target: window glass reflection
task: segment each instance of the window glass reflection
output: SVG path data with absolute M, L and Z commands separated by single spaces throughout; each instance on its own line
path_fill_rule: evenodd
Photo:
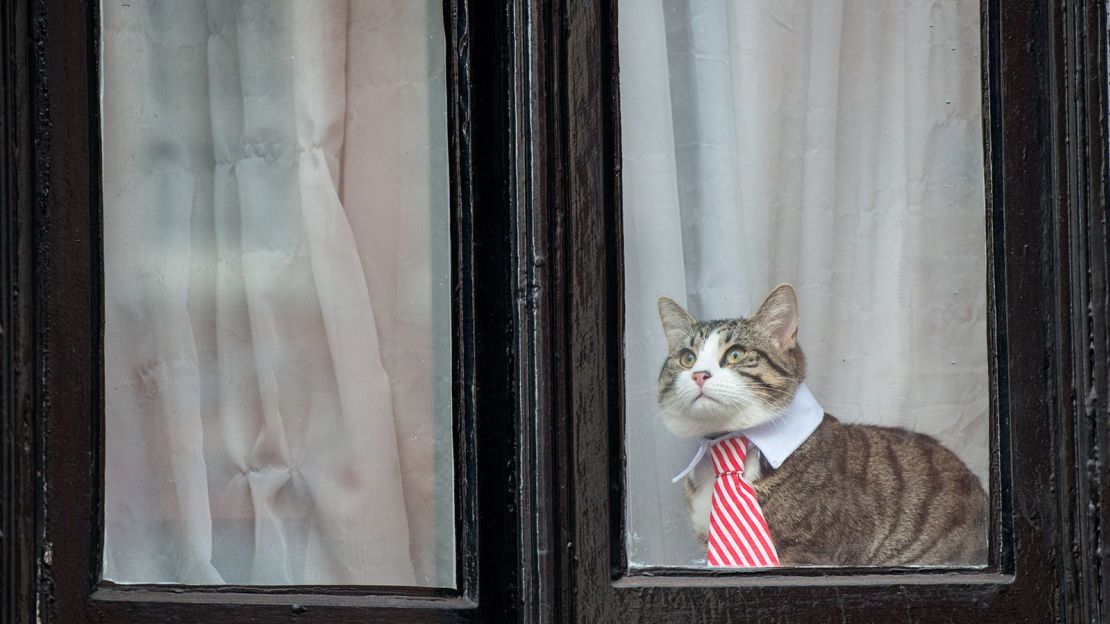
M 685 566 L 814 565 L 985 565 L 989 409 L 979 4 L 971 0 L 851 0 L 828 2 L 765 0 L 624 0 L 619 20 L 625 291 L 625 356 L 628 554 L 630 566 Z M 744 442 L 710 445 L 702 440 L 731 436 Z M 696 457 L 691 472 L 671 482 Z M 847 427 L 865 423 L 894 429 Z
M 362 584 L 455 586 L 452 455 L 450 304 L 444 34 L 440 2 L 105 0 L 102 6 L 106 429 L 104 577 L 113 581 L 201 584 Z

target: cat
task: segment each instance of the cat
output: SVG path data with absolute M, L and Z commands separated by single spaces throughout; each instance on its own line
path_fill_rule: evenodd
M 748 451 L 743 477 L 753 484 L 782 565 L 875 566 L 979 566 L 987 564 L 987 497 L 977 478 L 956 455 L 931 437 L 897 428 L 843 423 L 819 409 L 812 433 L 775 468 L 753 445 Z M 676 435 L 709 438 L 749 429 L 772 421 L 791 403 L 805 378 L 806 360 L 797 342 L 798 304 L 794 287 L 784 283 L 771 291 L 752 318 L 699 322 L 673 300 L 663 297 L 657 302 L 669 352 L 660 372 L 658 401 L 666 426 Z M 686 503 L 697 539 L 706 544 L 715 475 L 710 461 L 701 461 L 684 481 Z

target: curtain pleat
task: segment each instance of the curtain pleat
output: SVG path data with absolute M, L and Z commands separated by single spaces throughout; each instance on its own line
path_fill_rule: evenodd
M 453 526 L 452 485 L 452 427 L 449 415 L 451 366 L 449 265 L 451 244 L 446 220 L 425 207 L 448 205 L 448 168 L 443 40 L 416 39 L 408 33 L 442 31 L 442 9 L 437 0 L 410 2 L 352 2 L 350 8 L 350 34 L 347 40 L 348 98 L 359 105 L 347 107 L 342 195 L 374 309 L 381 362 L 391 372 L 392 401 L 404 496 L 413 546 L 412 559 L 420 584 L 443 584 L 454 572 L 453 534 L 443 528 Z M 393 258 L 393 265 L 374 261 L 381 256 Z M 413 277 L 432 274 L 437 282 Z

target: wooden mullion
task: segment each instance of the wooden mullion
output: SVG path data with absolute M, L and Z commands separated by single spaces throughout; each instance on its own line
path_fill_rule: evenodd
M 1068 190 L 1078 226 L 1073 242 L 1074 253 L 1082 259 L 1074 271 L 1083 283 L 1074 304 L 1080 319 L 1082 346 L 1076 350 L 1076 358 L 1082 365 L 1083 375 L 1077 380 L 1076 439 L 1077 526 L 1075 537 L 1080 553 L 1075 570 L 1080 598 L 1076 612 L 1080 621 L 1103 621 L 1107 617 L 1104 567 L 1102 557 L 1092 554 L 1105 551 L 1108 466 L 1099 461 L 1110 449 L 1106 444 L 1107 406 L 1110 402 L 1110 351 L 1107 328 L 1107 260 L 1107 150 L 1110 146 L 1107 134 L 1107 3 L 1103 0 L 1071 0 L 1068 10 L 1069 48 L 1067 74 L 1072 79 L 1062 95 L 1069 111 L 1067 164 L 1070 184 Z
M 0 623 L 30 622 L 34 619 L 36 611 L 35 583 L 37 571 L 37 511 L 38 489 L 35 474 L 35 424 L 31 403 L 33 372 L 30 323 L 32 289 L 30 252 L 31 244 L 31 164 L 32 160 L 28 1 L 17 0 L 0 5 L 0 48 L 3 60 L 0 70 L 0 135 L 6 138 L 0 156 Z

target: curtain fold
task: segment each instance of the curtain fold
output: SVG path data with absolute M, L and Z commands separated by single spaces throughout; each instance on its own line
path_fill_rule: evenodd
M 379 351 L 384 367 L 400 373 L 390 377 L 405 503 L 414 544 L 438 543 L 437 548 L 414 547 L 412 555 L 421 583 L 443 583 L 455 567 L 452 535 L 441 528 L 454 525 L 453 504 L 441 493 L 452 489 L 452 425 L 449 416 L 451 372 L 450 283 L 447 271 L 450 261 L 450 238 L 445 214 L 448 201 L 445 52 L 441 38 L 432 43 L 410 33 L 442 31 L 442 8 L 436 0 L 421 2 L 352 2 L 347 43 L 348 97 L 359 105 L 348 107 L 345 119 L 346 137 L 341 193 L 377 318 Z M 428 205 L 445 207 L 442 216 L 414 208 Z M 390 265 L 375 260 L 384 255 L 393 259 Z M 435 275 L 435 280 L 412 279 L 424 275 Z
M 424 513 L 441 499 L 453 500 L 453 481 L 405 468 L 450 461 L 451 447 L 436 446 L 430 422 L 445 418 L 450 439 L 450 400 L 401 410 L 396 385 L 434 397 L 445 381 L 423 342 L 404 343 L 407 361 L 391 360 L 380 338 L 403 330 L 426 341 L 433 331 L 429 298 L 391 302 L 396 293 L 377 290 L 366 267 L 381 273 L 403 273 L 415 289 L 431 290 L 447 271 L 446 263 L 414 265 L 395 249 L 366 243 L 373 233 L 354 228 L 354 212 L 379 214 L 379 223 L 421 214 L 413 227 L 428 236 L 431 222 L 446 221 L 446 204 L 426 194 L 401 197 L 369 188 L 361 167 L 403 169 L 413 185 L 446 175 L 446 165 L 428 145 L 429 122 L 446 109 L 432 109 L 427 94 L 444 84 L 427 66 L 406 78 L 423 87 L 407 108 L 375 111 L 413 131 L 399 132 L 373 159 L 352 165 L 344 159 L 378 136 L 352 136 L 347 124 L 354 111 L 372 106 L 352 88 L 350 41 L 363 18 L 364 1 L 179 1 L 104 4 L 104 102 L 106 445 L 105 578 L 123 582 L 319 584 L 453 585 L 453 533 L 452 512 Z M 443 32 L 429 31 L 425 5 L 413 3 L 406 13 L 386 17 L 380 28 L 425 49 Z M 411 306 L 408 325 L 374 312 L 388 305 Z M 412 419 L 428 429 L 426 437 L 400 442 Z M 401 51 L 358 62 L 392 66 Z M 427 237 L 407 254 L 429 256 Z M 358 190 L 363 201 L 346 202 Z
M 689 460 L 692 445 L 666 432 L 655 404 L 657 375 L 666 349 L 653 302 L 662 294 L 683 302 L 701 319 L 748 315 L 774 285 L 788 280 L 798 287 L 801 311 L 799 341 L 809 360 L 808 385 L 829 412 L 846 421 L 900 426 L 932 434 L 958 453 L 985 484 L 988 462 L 988 393 L 985 303 L 986 263 L 978 3 L 970 0 L 829 0 L 653 0 L 619 12 L 626 322 L 625 342 L 629 551 L 632 564 L 695 565 L 705 556 L 690 533 L 681 488 L 669 481 Z

